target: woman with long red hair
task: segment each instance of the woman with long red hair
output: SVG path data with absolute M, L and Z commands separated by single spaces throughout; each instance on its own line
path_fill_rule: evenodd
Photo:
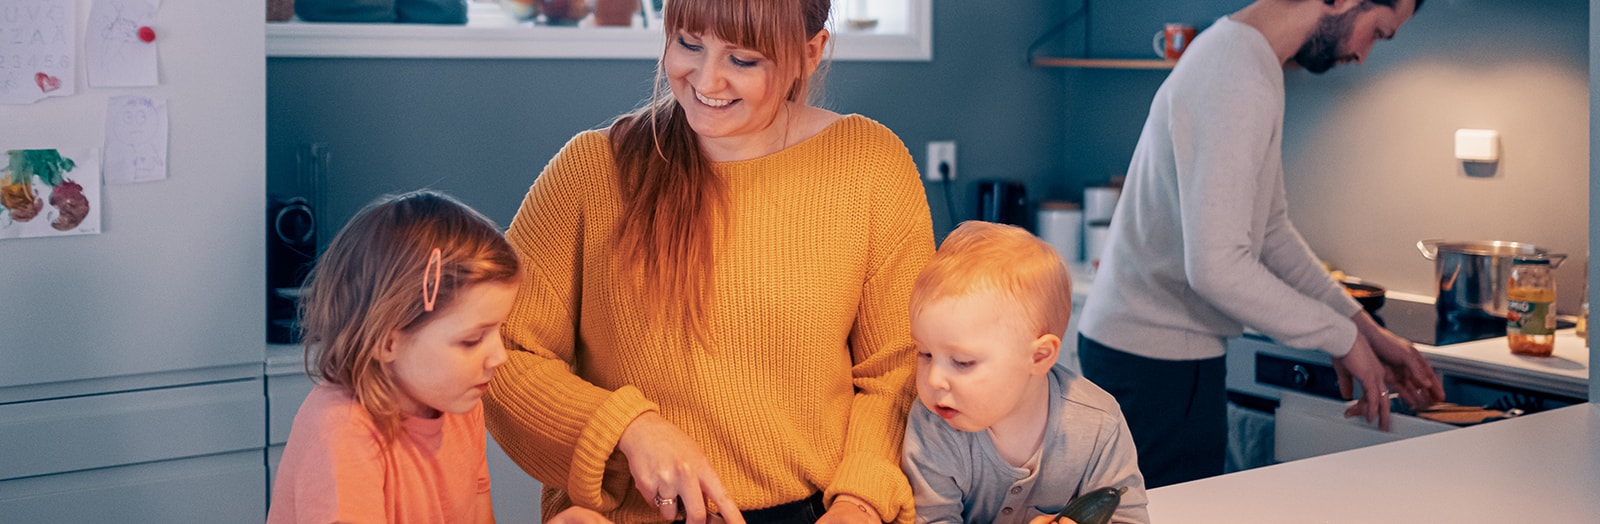
M 571 506 L 588 508 L 615 522 L 704 521 L 716 514 L 730 522 L 910 522 L 914 513 L 909 485 L 899 466 L 899 449 L 913 393 L 914 356 L 907 305 L 912 282 L 933 252 L 931 219 L 916 168 L 903 143 L 889 129 L 861 115 L 841 115 L 811 104 L 814 77 L 827 55 L 829 0 L 670 0 L 664 12 L 665 44 L 653 101 L 602 129 L 582 132 L 565 145 L 534 182 L 508 232 L 525 268 L 517 301 L 502 333 L 510 351 L 486 398 L 487 420 L 494 438 L 517 463 L 544 485 L 543 512 L 547 517 Z

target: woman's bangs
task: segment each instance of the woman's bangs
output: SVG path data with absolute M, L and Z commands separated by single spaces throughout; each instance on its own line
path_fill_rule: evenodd
M 805 39 L 797 35 L 804 30 L 784 21 L 798 20 L 797 13 L 783 12 L 782 9 L 797 10 L 799 5 L 791 0 L 752 1 L 705 0 L 668 0 L 664 17 L 664 23 L 669 32 L 681 32 L 693 35 L 710 35 L 739 47 L 755 51 L 780 64 L 788 65 L 797 53 L 788 42 L 797 42 Z

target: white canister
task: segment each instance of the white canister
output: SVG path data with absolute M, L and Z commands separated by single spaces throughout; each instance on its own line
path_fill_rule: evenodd
M 1097 221 L 1086 224 L 1084 241 L 1085 249 L 1085 260 L 1092 268 L 1097 269 L 1108 243 L 1109 227 L 1109 221 Z
M 1037 217 L 1037 226 L 1038 236 L 1054 247 L 1063 260 L 1071 265 L 1082 260 L 1080 248 L 1083 223 L 1083 212 L 1076 203 L 1058 201 L 1040 202 Z
M 1112 218 L 1116 204 L 1120 196 L 1121 188 L 1117 187 L 1102 186 L 1085 188 L 1084 195 L 1084 219 L 1088 222 L 1109 222 Z

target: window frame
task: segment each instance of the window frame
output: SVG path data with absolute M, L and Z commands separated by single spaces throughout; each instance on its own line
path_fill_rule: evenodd
M 659 29 L 555 26 L 515 27 L 451 26 L 415 24 L 350 24 L 284 22 L 266 24 L 266 52 L 268 57 L 338 58 L 567 59 L 657 59 L 665 42 Z M 932 0 L 908 0 L 908 34 L 876 34 L 845 31 L 835 33 L 832 59 L 846 61 L 900 61 L 923 62 L 932 61 Z

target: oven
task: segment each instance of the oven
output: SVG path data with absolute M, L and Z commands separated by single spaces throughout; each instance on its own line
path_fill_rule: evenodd
M 1359 419 L 1343 418 L 1346 401 L 1341 399 L 1331 357 L 1322 352 L 1288 348 L 1258 335 L 1250 334 L 1229 341 L 1226 360 L 1230 432 L 1228 465 L 1231 472 L 1450 430 L 1457 427 L 1397 413 L 1391 417 L 1391 432 L 1383 432 Z M 1486 406 L 1501 410 L 1516 408 L 1528 414 L 1586 401 L 1558 387 L 1542 388 L 1527 382 L 1511 385 L 1501 382 L 1489 368 L 1476 369 L 1435 363 L 1449 402 L 1469 406 Z M 1442 348 L 1505 336 L 1503 320 L 1456 322 L 1440 318 L 1432 304 L 1391 298 L 1374 318 L 1396 333 L 1420 345 Z

